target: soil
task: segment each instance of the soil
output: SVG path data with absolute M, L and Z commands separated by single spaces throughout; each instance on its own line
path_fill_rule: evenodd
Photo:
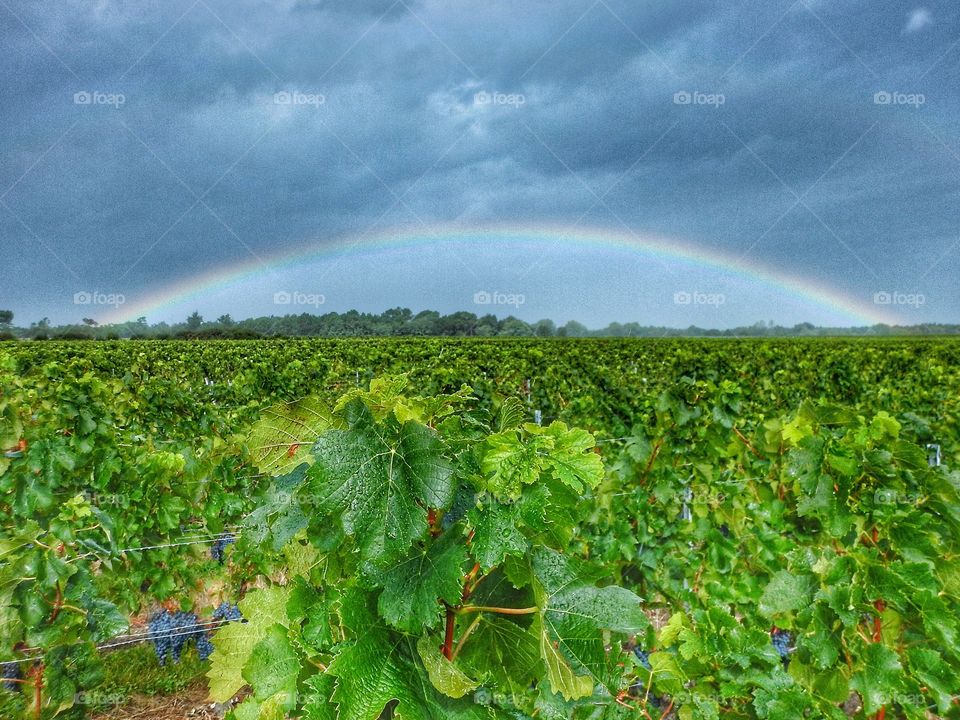
M 171 696 L 134 696 L 126 704 L 118 706 L 107 712 L 95 714 L 91 720 L 221 720 L 231 706 L 211 703 L 207 697 L 207 688 L 205 684 L 198 684 Z

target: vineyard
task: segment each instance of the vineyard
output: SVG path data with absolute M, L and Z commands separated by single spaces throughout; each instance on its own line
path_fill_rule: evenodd
M 188 657 L 204 666 L 209 698 L 236 720 L 520 719 L 746 720 L 960 718 L 960 397 L 960 342 L 947 339 L 752 340 L 319 339 L 315 340 L 58 342 L 0 344 L 0 717 L 42 719 L 92 716 L 110 654 L 139 643 L 152 645 L 154 666 L 167 669 Z

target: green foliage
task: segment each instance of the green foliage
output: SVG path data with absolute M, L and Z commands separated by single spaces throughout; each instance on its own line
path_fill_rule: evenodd
M 105 674 L 93 645 L 123 630 L 127 613 L 159 598 L 187 605 L 194 590 L 223 582 L 235 592 L 263 573 L 284 584 L 247 594 L 248 613 L 264 620 L 222 629 L 243 665 L 217 679 L 221 696 L 252 682 L 262 689 L 237 710 L 238 717 L 283 717 L 295 703 L 309 717 L 336 717 L 332 695 L 346 684 L 347 663 L 333 664 L 370 627 L 385 637 L 385 665 L 405 678 L 387 711 L 442 717 L 508 712 L 514 717 L 661 717 L 702 718 L 874 717 L 881 705 L 886 718 L 957 717 L 960 576 L 956 461 L 960 456 L 960 344 L 949 341 L 450 341 L 14 343 L 0 349 L 0 659 L 43 656 L 41 717 L 80 716 L 75 694 L 95 689 Z M 225 569 L 209 561 L 205 544 L 121 553 L 120 548 L 161 545 L 229 527 L 249 517 Z M 584 594 L 569 598 L 533 571 L 545 548 L 560 553 Z M 601 608 L 619 601 L 614 585 L 636 592 L 648 614 L 674 619 L 656 630 Z M 0 694 L 0 717 L 35 716 L 33 674 L 21 694 Z M 793 634 L 788 667 L 769 651 L 773 626 Z M 442 656 L 448 604 L 454 611 L 456 660 Z M 623 642 L 649 649 L 653 674 L 619 651 Z M 939 443 L 946 467 L 927 467 L 925 444 Z M 466 609 L 472 606 L 521 609 L 521 616 Z M 549 425 L 528 425 L 537 408 Z
M 905 436 L 903 425 L 884 411 L 868 417 L 842 405 L 806 402 L 791 416 L 765 421 L 749 438 L 727 419 L 738 409 L 734 388 L 691 382 L 687 392 L 663 394 L 658 402 L 654 433 L 629 440 L 602 491 L 586 545 L 618 563 L 621 578 L 634 578 L 653 603 L 679 610 L 648 645 L 653 672 L 638 671 L 636 681 L 650 692 L 637 696 L 637 706 L 647 712 L 650 696 L 668 698 L 681 717 L 697 720 L 728 715 L 751 718 L 845 717 L 926 717 L 929 709 L 951 718 L 958 714 L 953 698 L 960 693 L 960 654 L 956 643 L 960 610 L 956 568 L 960 554 L 960 474 L 929 465 L 923 445 Z M 771 645 L 770 626 L 790 631 L 794 648 L 785 664 Z M 626 497 L 627 507 L 616 507 L 614 498 Z
M 276 479 L 264 505 L 274 511 L 252 515 L 249 522 L 269 546 L 277 547 L 276 534 L 288 539 L 287 521 L 293 505 L 319 558 L 310 571 L 294 580 L 295 589 L 275 587 L 251 593 L 241 606 L 250 622 L 224 628 L 217 634 L 210 676 L 214 699 L 226 699 L 244 683 L 252 685 L 255 699 L 237 717 L 268 717 L 277 703 L 311 717 L 374 719 L 385 713 L 404 718 L 496 717 L 509 708 L 533 713 L 539 695 L 556 693 L 571 701 L 594 697 L 597 692 L 611 702 L 620 687 L 619 644 L 649 626 L 638 596 L 623 588 L 601 585 L 602 571 L 564 553 L 564 545 L 550 540 L 571 536 L 574 526 L 547 528 L 573 516 L 567 511 L 603 478 L 603 467 L 590 434 L 556 423 L 544 429 L 531 424 L 498 431 L 496 416 L 467 406 L 468 392 L 442 398 L 408 397 L 397 392 L 406 383 L 399 379 L 378 382 L 336 404 L 329 426 L 311 443 L 312 462 Z M 453 509 L 457 486 L 473 507 Z M 508 701 L 478 703 L 480 688 Z M 280 487 L 289 498 L 288 506 L 274 504 Z M 508 472 L 522 481 L 500 481 Z M 323 633 L 324 622 L 336 629 Z

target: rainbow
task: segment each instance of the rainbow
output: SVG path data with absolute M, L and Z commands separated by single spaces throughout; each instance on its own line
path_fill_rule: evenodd
M 307 245 L 262 259 L 253 259 L 190 277 L 168 285 L 137 302 L 122 306 L 107 322 L 124 322 L 137 317 L 159 312 L 209 292 L 221 290 L 258 276 L 333 258 L 339 255 L 370 253 L 386 250 L 414 248 L 444 243 L 540 242 L 569 243 L 579 248 L 626 249 L 667 261 L 684 261 L 701 268 L 716 270 L 761 284 L 845 317 L 855 324 L 870 325 L 880 323 L 895 324 L 897 320 L 872 303 L 848 296 L 836 289 L 809 279 L 790 275 L 754 262 L 747 263 L 733 255 L 679 240 L 596 227 L 546 225 L 486 224 L 467 227 L 442 226 L 387 232 L 355 238 L 346 238 L 339 242 Z

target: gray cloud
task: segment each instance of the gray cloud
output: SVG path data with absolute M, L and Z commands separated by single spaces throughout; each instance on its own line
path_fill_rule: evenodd
M 70 319 L 76 312 L 53 298 L 78 282 L 115 282 L 134 294 L 247 258 L 262 257 L 313 239 L 322 243 L 394 226 L 472 222 L 586 224 L 664 234 L 779 267 L 861 297 L 881 282 L 942 286 L 958 269 L 957 177 L 960 173 L 960 141 L 956 130 L 960 61 L 958 10 L 948 2 L 930 3 L 905 20 L 902 10 L 854 0 L 836 4 L 749 1 L 745 6 L 687 0 L 653 6 L 620 0 L 513 3 L 504 0 L 473 7 L 427 2 L 289 0 L 270 3 L 183 0 L 148 10 L 104 3 L 2 8 L 0 70 L 4 75 L 0 240 L 17 260 L 1 272 L 11 295 L 0 298 L 20 315 Z M 955 298 L 924 309 L 930 319 L 955 320 L 960 302 Z M 76 104 L 75 93 L 124 99 Z

